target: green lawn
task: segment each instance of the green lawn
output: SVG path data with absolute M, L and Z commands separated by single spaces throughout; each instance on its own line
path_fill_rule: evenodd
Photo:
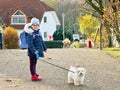
M 106 49 L 102 49 L 112 56 L 117 58 L 120 59 L 120 48 L 104 48 Z

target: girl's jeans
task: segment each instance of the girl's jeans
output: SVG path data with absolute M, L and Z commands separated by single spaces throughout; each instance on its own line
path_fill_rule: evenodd
M 36 66 L 37 62 L 36 57 L 29 57 L 30 63 L 30 71 L 31 75 L 35 75 L 36 73 Z

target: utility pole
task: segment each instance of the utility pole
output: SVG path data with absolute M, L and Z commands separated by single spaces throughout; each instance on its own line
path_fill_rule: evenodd
M 64 26 L 64 21 L 65 15 L 63 11 L 62 17 L 63 21 L 63 26 L 62 24 L 63 28 L 63 41 L 65 39 L 65 35 Z

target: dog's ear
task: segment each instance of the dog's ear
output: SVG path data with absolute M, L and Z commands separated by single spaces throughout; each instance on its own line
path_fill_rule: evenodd
M 75 72 L 75 73 L 79 74 L 80 71 L 76 69 Z
M 81 66 L 77 65 L 76 68 L 79 68 Z
M 85 68 L 84 70 L 85 74 L 87 72 Z
M 70 68 L 74 68 L 71 64 Z

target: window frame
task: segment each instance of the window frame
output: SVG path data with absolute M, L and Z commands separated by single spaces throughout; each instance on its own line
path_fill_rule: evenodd
M 44 23 L 47 23 L 47 16 L 44 16 Z
M 26 23 L 26 16 L 22 11 L 18 10 L 12 15 L 11 20 L 11 24 L 14 25 L 25 25 Z M 22 15 L 14 15 L 18 12 L 22 13 L 20 14 Z M 24 19 L 24 22 L 21 22 L 20 24 L 20 19 Z M 14 20 L 16 17 L 17 21 L 15 23 Z
M 47 38 L 47 32 L 44 32 L 44 38 Z

